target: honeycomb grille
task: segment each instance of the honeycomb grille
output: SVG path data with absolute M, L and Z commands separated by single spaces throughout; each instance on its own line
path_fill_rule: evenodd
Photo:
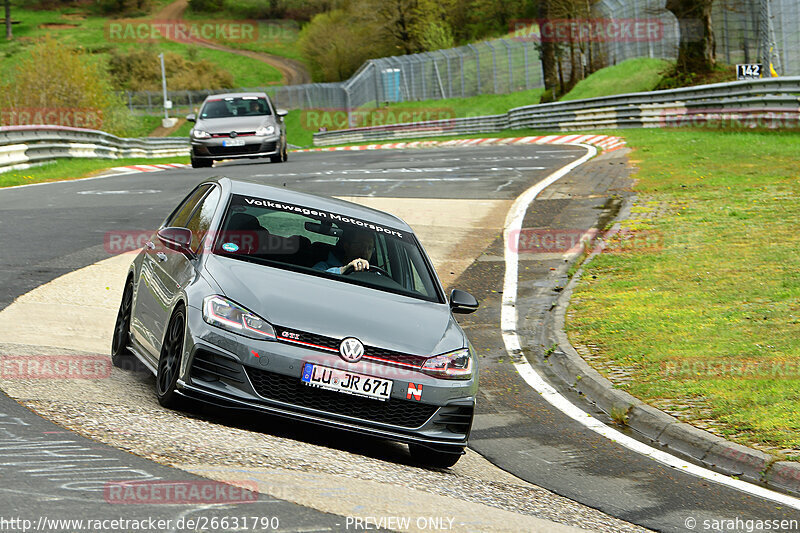
M 283 332 L 298 336 L 300 341 L 323 347 L 338 352 L 341 339 L 334 338 L 303 331 L 291 329 L 279 326 L 275 326 L 278 339 L 285 342 L 293 342 L 288 338 L 284 337 Z M 391 363 L 396 363 L 420 367 L 427 357 L 403 353 L 379 348 L 371 346 L 364 346 L 364 356 L 367 358 L 378 358 Z
M 246 366 L 246 371 L 252 382 L 257 393 L 264 398 L 328 413 L 407 428 L 419 428 L 437 411 L 438 407 L 416 402 L 393 399 L 382 401 L 359 397 L 309 386 L 302 383 L 299 378 L 294 378 Z

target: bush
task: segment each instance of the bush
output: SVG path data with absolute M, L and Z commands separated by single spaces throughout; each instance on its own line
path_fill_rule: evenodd
M 99 0 L 94 6 L 96 10 L 105 15 L 122 15 L 127 16 L 147 14 L 151 8 L 151 0 Z
M 139 48 L 128 52 L 112 51 L 109 68 L 115 87 L 126 90 L 137 91 L 147 90 L 156 91 L 161 89 L 161 72 L 159 55 L 154 48 Z M 178 54 L 167 52 L 164 57 L 167 86 L 172 90 L 195 90 L 232 88 L 234 81 L 231 74 L 206 60 L 193 61 Z
M 308 61 L 315 79 L 330 82 L 346 80 L 368 59 L 390 55 L 394 52 L 386 42 L 376 37 L 379 33 L 378 28 L 366 21 L 354 20 L 347 11 L 337 9 L 330 12 L 316 15 L 301 31 L 299 41 L 304 55 Z
M 119 135 L 125 135 L 132 121 L 129 111 L 112 89 L 107 73 L 100 64 L 78 50 L 69 49 L 50 37 L 46 37 L 32 46 L 27 56 L 20 61 L 10 75 L 8 81 L 0 82 L 0 108 L 7 124 L 47 124 L 84 127 L 103 130 Z

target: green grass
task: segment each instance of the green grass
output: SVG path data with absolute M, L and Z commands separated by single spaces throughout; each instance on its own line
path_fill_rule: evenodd
M 189 158 L 176 156 L 167 158 L 132 158 L 111 160 L 107 159 L 62 159 L 39 166 L 23 170 L 0 173 L 0 188 L 12 186 L 36 183 L 77 179 L 90 176 L 102 170 L 114 167 L 141 164 L 176 163 L 189 163 Z
M 190 131 L 195 124 L 190 122 L 185 121 L 180 127 L 169 135 L 171 137 L 188 137 Z
M 605 68 L 593 73 L 576 84 L 570 92 L 560 98 L 561 101 L 581 99 L 654 90 L 671 65 L 670 61 L 648 58 L 636 58 L 624 61 L 614 66 Z
M 147 137 L 150 133 L 161 125 L 162 116 L 139 115 L 134 117 L 135 125 L 129 130 L 129 137 Z
M 573 343 L 595 347 L 591 363 L 614 382 L 613 370 L 628 372 L 631 380 L 617 381 L 616 386 L 682 419 L 744 444 L 800 460 L 800 298 L 800 242 L 796 232 L 800 211 L 800 186 L 797 153 L 800 133 L 638 129 L 624 131 L 638 166 L 637 203 L 626 225 L 634 235 L 616 248 L 625 252 L 602 254 L 586 267 L 569 311 L 568 332 Z
M 111 49 L 128 50 L 138 47 L 151 45 L 148 43 L 135 43 L 110 41 L 106 26 L 110 19 L 89 14 L 77 8 L 63 8 L 50 11 L 29 10 L 15 5 L 11 8 L 13 18 L 21 23 L 14 26 L 14 41 L 0 40 L 0 78 L 8 76 L 25 55 L 27 48 L 35 38 L 50 34 L 66 45 L 74 47 L 81 47 L 92 54 L 93 59 L 106 63 L 110 55 Z M 185 44 L 165 41 L 151 43 L 160 51 L 168 51 L 178 53 L 189 59 L 196 60 L 206 59 L 231 73 L 234 79 L 234 87 L 253 87 L 277 84 L 282 80 L 282 75 L 276 68 L 254 59 L 230 53 L 207 49 Z M 70 24 L 76 26 L 67 28 L 43 28 L 42 24 Z M 172 91 L 180 87 L 170 87 Z
M 263 52 L 304 62 L 305 60 L 300 50 L 298 43 L 300 29 L 298 24 L 293 20 L 279 21 L 259 20 L 258 25 L 257 38 L 253 40 L 232 40 L 220 39 L 216 41 L 231 48 Z M 241 20 L 240 16 L 232 14 L 228 11 L 213 14 L 192 12 L 188 9 L 183 16 L 187 20 Z

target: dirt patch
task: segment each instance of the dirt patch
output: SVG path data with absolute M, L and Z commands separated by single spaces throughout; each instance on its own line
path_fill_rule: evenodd
M 173 127 L 169 128 L 164 128 L 163 126 L 159 126 L 148 135 L 150 137 L 166 137 L 181 127 L 186 121 L 185 119 L 178 119 L 177 123 Z
M 65 23 L 46 23 L 44 24 L 40 24 L 38 28 L 49 29 L 71 29 L 75 28 L 79 26 L 79 24 Z

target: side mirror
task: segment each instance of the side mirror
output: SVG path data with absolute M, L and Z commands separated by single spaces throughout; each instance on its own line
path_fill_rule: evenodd
M 279 108 L 277 109 L 276 110 L 276 115 L 280 117 L 285 117 L 288 113 L 288 111 L 284 109 Z
M 162 241 L 167 248 L 189 255 L 194 255 L 191 250 L 192 232 L 188 228 L 180 227 L 167 227 L 159 230 L 157 233 L 158 238 Z
M 476 298 L 472 295 L 464 291 L 455 288 L 451 293 L 450 298 L 450 307 L 453 313 L 468 314 L 473 312 L 478 309 L 479 304 Z
M 188 114 L 186 117 L 186 120 L 190 122 L 196 122 L 196 116 L 193 112 L 192 114 Z

